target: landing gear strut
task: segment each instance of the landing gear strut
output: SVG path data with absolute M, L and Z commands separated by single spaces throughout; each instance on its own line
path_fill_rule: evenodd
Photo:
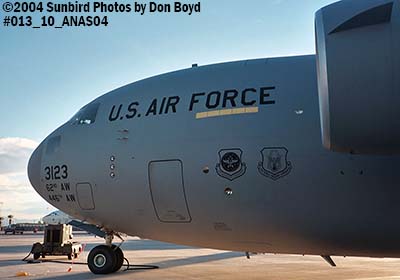
M 124 260 L 124 256 L 122 251 L 119 246 L 113 245 L 111 243 L 113 238 L 112 234 L 106 236 L 105 241 L 106 239 L 106 245 L 101 245 L 97 246 L 90 251 L 87 261 L 89 269 L 95 274 L 106 274 L 113 273 L 117 271 L 122 267 Z

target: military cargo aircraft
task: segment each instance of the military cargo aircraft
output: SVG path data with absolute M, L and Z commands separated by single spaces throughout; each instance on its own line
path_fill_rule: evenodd
M 88 257 L 88 266 L 94 274 L 107 274 L 119 270 L 123 261 L 123 251 L 111 241 L 121 233 L 173 243 L 237 251 L 320 255 L 333 266 L 332 256 L 400 257 L 400 224 L 397 219 L 400 207 L 400 0 L 344 0 L 323 8 L 316 13 L 316 55 L 248 60 L 191 68 L 142 80 L 107 93 L 85 106 L 70 120 L 50 134 L 32 154 L 28 167 L 31 184 L 44 199 L 69 215 L 99 226 L 105 233 L 105 245 L 94 247 Z

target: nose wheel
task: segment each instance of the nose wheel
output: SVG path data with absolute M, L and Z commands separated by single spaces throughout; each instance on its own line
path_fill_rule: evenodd
M 156 269 L 160 267 L 153 265 L 130 265 L 128 260 L 125 258 L 123 253 L 120 247 L 124 241 L 120 235 L 114 232 L 109 232 L 104 236 L 106 243 L 105 245 L 100 245 L 93 248 L 90 252 L 87 259 L 87 263 L 89 268 L 92 273 L 97 274 L 108 274 L 116 272 L 120 270 L 126 259 L 126 267 L 125 271 L 131 270 L 135 270 Z M 122 243 L 118 246 L 112 244 L 112 241 L 115 235 L 121 239 Z
M 89 269 L 95 274 L 108 274 L 116 272 L 121 269 L 124 261 L 124 256 L 121 248 L 115 245 L 107 244 L 109 245 L 101 245 L 97 246 L 90 251 L 87 261 Z
M 115 253 L 116 256 L 116 260 L 115 265 L 112 272 L 115 272 L 120 270 L 123 264 L 124 260 L 124 255 L 120 247 L 115 246 L 117 245 L 112 245 L 112 248 Z

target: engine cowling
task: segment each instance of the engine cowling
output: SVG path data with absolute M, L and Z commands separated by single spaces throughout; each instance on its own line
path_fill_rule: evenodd
M 323 8 L 316 13 L 316 36 L 318 81 L 323 145 L 327 148 L 334 151 L 364 154 L 400 154 L 400 0 L 344 0 Z

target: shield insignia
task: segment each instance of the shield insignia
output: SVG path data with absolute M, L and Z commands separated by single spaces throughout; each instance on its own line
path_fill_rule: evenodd
M 216 166 L 216 171 L 218 175 L 228 180 L 232 181 L 238 178 L 243 175 L 246 171 L 246 164 L 242 160 L 242 151 L 239 149 L 224 149 L 219 151 L 219 162 Z
M 288 161 L 288 152 L 289 152 L 286 148 L 280 147 L 282 148 L 264 148 L 261 152 L 262 157 L 262 161 L 258 165 L 258 169 L 261 174 L 275 181 L 281 178 L 286 176 L 290 173 L 292 169 L 292 165 L 290 161 Z

